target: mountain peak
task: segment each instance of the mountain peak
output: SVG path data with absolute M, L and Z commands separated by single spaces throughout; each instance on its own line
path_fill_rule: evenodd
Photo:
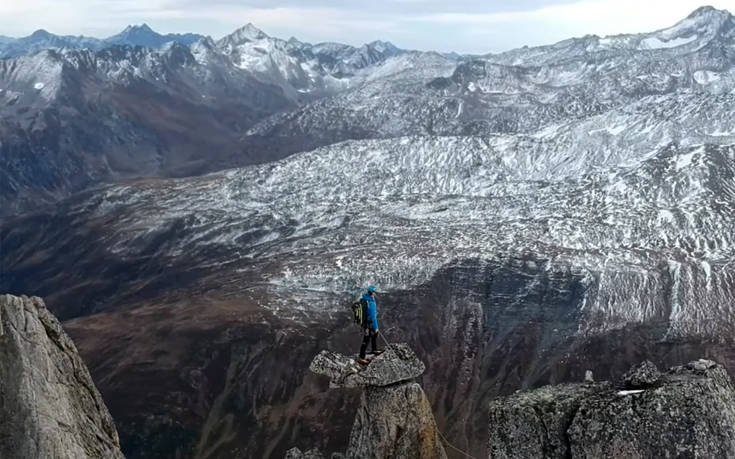
M 717 9 L 711 6 L 703 6 L 698 8 L 685 18 L 670 28 L 656 32 L 668 39 L 676 37 L 686 37 L 698 35 L 710 39 L 722 33 L 722 27 L 734 17 L 726 10 Z
M 715 8 L 711 6 L 702 6 L 695 10 L 682 21 L 693 21 L 697 23 L 713 23 L 722 24 L 730 18 L 732 18 L 732 14 L 727 10 Z
M 236 30 L 232 33 L 224 37 L 217 42 L 219 46 L 235 46 L 249 42 L 265 39 L 270 37 L 268 35 L 251 23 L 249 23 L 244 26 Z
M 138 25 L 129 25 L 120 33 L 106 39 L 106 43 L 147 47 L 155 49 L 159 48 L 169 42 L 176 42 L 189 46 L 203 37 L 196 34 L 170 34 L 162 35 L 152 29 L 145 23 Z
M 263 39 L 268 37 L 268 35 L 251 23 L 249 23 L 244 26 L 236 30 L 233 35 L 237 34 L 238 37 L 243 39 L 256 40 Z
M 139 25 L 129 25 L 124 29 L 122 33 L 127 35 L 132 34 L 156 34 L 156 32 L 152 29 L 145 23 Z
M 725 10 L 719 10 L 709 5 L 705 5 L 707 6 L 702 6 L 696 9 L 690 14 L 686 18 L 692 18 L 704 16 L 710 16 L 714 14 L 730 14 Z
M 388 41 L 377 40 L 367 44 L 369 47 L 374 49 L 380 52 L 387 52 L 392 54 L 398 52 L 399 48 L 392 43 Z
M 30 38 L 39 39 L 45 39 L 52 36 L 52 34 L 44 29 L 38 29 L 30 35 Z

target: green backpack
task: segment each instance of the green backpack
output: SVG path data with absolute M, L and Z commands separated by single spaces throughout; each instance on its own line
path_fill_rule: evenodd
M 351 309 L 353 314 L 353 319 L 356 324 L 361 325 L 365 325 L 368 317 L 367 310 L 368 306 L 367 301 L 361 298 L 361 299 L 355 302 L 351 305 Z

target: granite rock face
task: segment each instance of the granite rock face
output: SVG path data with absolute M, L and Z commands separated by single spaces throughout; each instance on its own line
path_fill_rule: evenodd
M 392 344 L 384 353 L 374 358 L 368 367 L 363 368 L 351 358 L 335 352 L 324 350 L 314 358 L 310 366 L 312 372 L 328 376 L 333 387 L 381 387 L 413 379 L 421 375 L 426 367 L 406 343 Z
M 312 372 L 330 377 L 330 387 L 363 388 L 361 399 L 353 425 L 346 454 L 336 457 L 368 459 L 397 458 L 447 459 L 428 398 L 419 384 L 411 380 L 421 375 L 426 368 L 407 344 L 393 344 L 382 354 L 374 358 L 367 367 L 362 367 L 351 358 L 331 351 L 323 350 L 314 358 L 310 366 Z M 314 449 L 303 453 L 295 447 L 287 452 L 286 459 L 321 458 L 321 454 Z
M 46 458 L 63 459 L 119 459 L 123 457 L 114 423 L 106 407 L 73 343 L 63 330 L 60 324 L 47 309 L 40 298 L 17 297 L 9 295 L 0 295 L 0 458 L 7 459 Z
M 651 378 L 644 378 L 647 389 L 622 390 L 607 383 L 551 386 L 493 401 L 491 405 L 489 458 L 590 458 L 613 457 L 639 458 L 652 457 L 690 458 L 699 457 L 735 457 L 735 390 L 729 376 L 722 366 L 710 361 L 702 360 L 685 365 L 672 368 L 650 385 Z M 653 364 L 645 363 L 631 370 L 627 376 L 638 374 L 655 375 L 658 371 Z M 636 387 L 645 387 L 636 382 Z

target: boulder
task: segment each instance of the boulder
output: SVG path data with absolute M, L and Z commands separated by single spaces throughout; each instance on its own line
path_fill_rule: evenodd
M 647 360 L 632 368 L 623 376 L 623 387 L 626 389 L 643 389 L 657 386 L 659 383 L 661 378 L 661 374 L 657 367 L 650 361 Z

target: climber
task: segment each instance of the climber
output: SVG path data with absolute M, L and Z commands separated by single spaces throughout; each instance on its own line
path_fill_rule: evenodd
M 360 300 L 367 303 L 367 316 L 364 320 L 362 325 L 363 335 L 363 339 L 358 360 L 357 362 L 364 365 L 368 365 L 370 361 L 366 359 L 366 352 L 369 340 L 371 343 L 371 354 L 378 355 L 384 351 L 377 348 L 377 335 L 379 331 L 378 315 L 377 304 L 375 295 L 377 291 L 376 287 L 370 286 Z

